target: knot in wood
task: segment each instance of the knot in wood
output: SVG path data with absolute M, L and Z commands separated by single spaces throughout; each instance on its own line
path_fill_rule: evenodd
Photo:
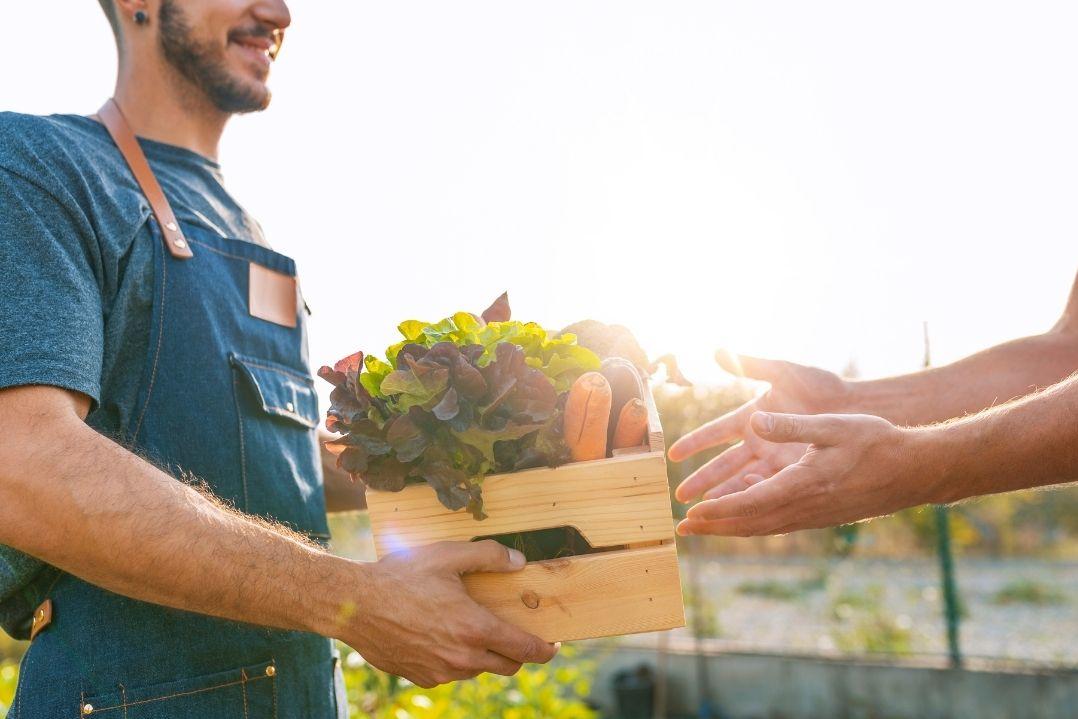
M 526 606 L 530 609 L 537 609 L 540 603 L 540 599 L 537 593 L 532 590 L 526 590 L 521 595 L 521 599 L 525 606 Z

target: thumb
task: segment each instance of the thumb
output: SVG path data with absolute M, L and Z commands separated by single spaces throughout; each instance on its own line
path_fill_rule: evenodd
M 767 381 L 774 383 L 787 372 L 787 363 L 783 361 L 759 358 L 746 355 L 736 355 L 725 350 L 719 350 L 715 356 L 716 361 L 725 371 L 736 376 Z
M 764 412 L 755 412 L 749 421 L 753 430 L 759 437 L 772 442 L 796 442 L 830 446 L 839 442 L 843 435 L 843 419 L 835 415 L 800 415 Z
M 453 552 L 447 563 L 451 567 L 459 574 L 478 572 L 509 572 L 518 571 L 524 568 L 526 564 L 525 556 L 520 551 L 506 547 L 493 540 L 485 540 L 477 542 L 458 543 L 453 548 Z

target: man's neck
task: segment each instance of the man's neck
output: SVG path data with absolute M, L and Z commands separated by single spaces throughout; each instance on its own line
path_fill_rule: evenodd
M 121 64 L 114 97 L 136 136 L 185 148 L 214 160 L 217 159 L 219 142 L 230 115 L 217 109 L 205 95 L 170 67 L 155 63 L 156 67 L 132 67 Z

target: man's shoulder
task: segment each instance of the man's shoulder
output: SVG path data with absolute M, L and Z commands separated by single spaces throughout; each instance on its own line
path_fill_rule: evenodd
M 35 177 L 45 168 L 58 173 L 90 166 L 100 167 L 101 162 L 113 162 L 119 154 L 110 151 L 110 141 L 103 127 L 90 118 L 77 115 L 35 115 L 12 112 L 0 112 L 0 167 L 21 175 Z M 117 155 L 115 159 L 109 155 Z

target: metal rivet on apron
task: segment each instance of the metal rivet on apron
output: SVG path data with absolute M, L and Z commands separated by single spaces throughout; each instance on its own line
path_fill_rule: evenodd
M 44 609 L 39 608 L 35 613 L 34 618 L 38 622 L 42 621 L 45 617 L 45 613 Z
M 166 224 L 166 229 L 173 232 L 177 231 L 178 228 L 176 223 L 171 221 Z
M 83 715 L 89 715 L 93 713 L 94 709 L 91 704 L 88 703 L 83 705 L 81 710 Z
M 266 667 L 265 672 L 266 676 L 271 677 L 275 676 L 276 672 L 275 666 L 271 665 Z
M 285 407 L 288 412 L 293 413 L 294 413 L 295 409 L 295 405 L 291 402 L 290 401 L 286 403 Z
M 173 244 L 177 247 L 182 248 L 186 247 L 186 242 L 182 239 L 176 239 Z

